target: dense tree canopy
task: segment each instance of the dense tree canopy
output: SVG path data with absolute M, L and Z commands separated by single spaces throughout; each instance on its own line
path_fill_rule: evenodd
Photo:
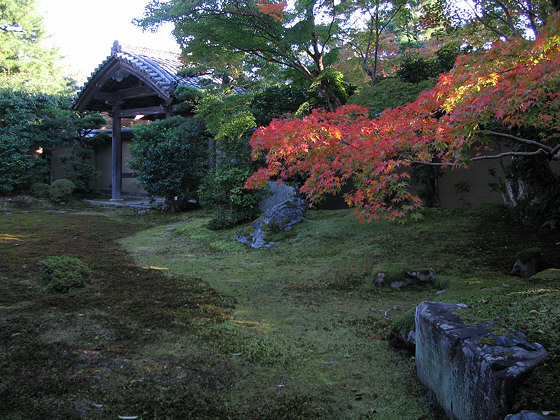
M 251 72 L 259 71 L 258 66 L 274 66 L 291 71 L 315 85 L 327 101 L 329 107 L 332 111 L 345 102 L 340 93 L 340 86 L 335 86 L 337 82 L 332 76 L 332 72 L 323 74 L 328 68 L 328 56 L 336 49 L 337 37 L 341 31 L 339 21 L 344 11 L 338 3 L 319 0 L 299 0 L 289 9 L 286 2 L 270 2 L 263 0 L 225 1 L 211 0 L 195 0 L 183 1 L 171 0 L 166 2 L 154 1 L 148 6 L 145 17 L 138 22 L 143 26 L 150 27 L 166 21 L 174 22 L 174 33 L 188 61 L 208 67 L 237 71 L 245 64 L 252 64 Z
M 28 188 L 32 182 L 50 182 L 52 152 L 64 146 L 68 147 L 64 160 L 68 165 L 70 170 L 68 174 L 78 185 L 82 193 L 86 192 L 94 175 L 89 160 L 94 138 L 84 139 L 85 134 L 106 122 L 99 114 L 86 116 L 75 113 L 69 109 L 69 99 L 60 96 L 43 94 L 35 94 L 7 89 L 0 89 L 0 108 L 3 112 L 0 116 L 0 193 L 9 194 Z
M 452 72 L 441 75 L 435 88 L 421 94 L 417 100 L 405 106 L 386 111 L 377 119 L 369 119 L 365 108 L 346 106 L 333 113 L 315 111 L 310 117 L 303 119 L 278 119 L 257 131 L 251 140 L 254 158 L 266 157 L 266 164 L 248 180 L 248 187 L 258 187 L 271 178 L 286 179 L 303 173 L 309 176 L 300 190 L 315 201 L 326 194 L 340 191 L 341 186 L 351 179 L 355 189 L 347 195 L 348 203 L 358 208 L 361 217 L 368 219 L 385 214 L 391 217 L 399 217 L 420 205 L 420 200 L 409 191 L 407 167 L 416 162 L 441 165 L 468 165 L 472 160 L 507 157 L 539 157 L 547 161 L 559 158 L 560 144 L 560 100 L 560 16 L 554 15 L 535 42 L 519 37 L 497 43 L 490 49 L 459 58 Z M 503 151 L 492 145 L 492 139 L 498 144 L 507 143 Z
M 16 89 L 35 92 L 58 93 L 65 90 L 69 81 L 62 76 L 62 71 L 58 63 L 60 56 L 56 48 L 47 48 L 42 44 L 46 38 L 46 34 L 43 28 L 42 18 L 37 13 L 35 0 L 2 0 L 0 6 L 0 87 Z

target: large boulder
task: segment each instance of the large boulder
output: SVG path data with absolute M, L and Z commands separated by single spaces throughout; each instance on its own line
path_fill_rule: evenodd
M 261 212 L 265 213 L 272 209 L 274 206 L 281 205 L 288 201 L 292 201 L 296 198 L 297 194 L 297 190 L 296 188 L 285 183 L 278 183 L 273 181 L 269 181 L 267 189 L 270 194 L 269 196 L 259 202 L 259 207 Z
M 308 203 L 302 199 L 296 197 L 288 201 L 274 206 L 256 221 L 238 233 L 236 240 L 253 248 L 272 247 L 276 243 L 270 238 L 282 231 L 288 231 L 297 223 L 301 221 L 305 212 L 308 207 Z
M 488 420 L 503 419 L 510 407 L 509 396 L 512 390 L 530 370 L 543 362 L 546 356 L 546 351 L 539 343 L 528 343 L 523 334 L 511 329 L 498 329 L 492 322 L 476 325 L 469 325 L 464 323 L 460 316 L 466 305 L 434 302 L 422 302 L 417 307 L 415 317 L 416 330 L 415 334 L 417 374 L 420 381 L 434 392 L 438 401 L 450 419 L 467 420 L 484 419 Z

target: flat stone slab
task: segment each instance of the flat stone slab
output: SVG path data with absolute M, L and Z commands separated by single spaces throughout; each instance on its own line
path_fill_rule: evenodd
M 415 318 L 416 324 L 416 360 L 418 379 L 434 392 L 440 404 L 450 419 L 465 420 L 486 420 L 503 419 L 508 412 L 511 405 L 509 398 L 511 391 L 529 371 L 543 362 L 547 354 L 542 345 L 528 342 L 523 334 L 512 329 L 505 330 L 499 329 L 491 322 L 475 325 L 467 325 L 459 315 L 466 305 L 435 302 L 422 302 L 417 306 Z
M 135 198 L 133 199 L 111 200 L 110 199 L 104 200 L 84 200 L 85 203 L 96 206 L 100 206 L 109 208 L 114 207 L 127 207 L 141 209 L 150 209 L 159 207 L 163 204 L 162 200 L 156 200 L 151 203 L 149 198 Z

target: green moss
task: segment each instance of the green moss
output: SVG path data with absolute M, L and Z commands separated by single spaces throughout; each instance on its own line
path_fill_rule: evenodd
M 252 234 L 253 234 L 255 230 L 254 226 L 250 225 L 245 227 L 238 233 L 243 236 L 247 238 L 250 238 Z
M 515 256 L 516 260 L 519 260 L 524 263 L 530 262 L 532 260 L 538 260 L 542 255 L 542 249 L 537 247 L 531 247 L 533 248 L 528 248 L 518 252 Z
M 104 407 L 86 407 L 85 417 L 114 418 L 126 413 L 139 413 L 148 418 L 172 418 L 181 412 L 200 418 L 371 418 L 373 408 L 379 418 L 418 418 L 428 411 L 429 397 L 416 379 L 414 361 L 408 354 L 394 351 L 385 338 L 391 325 L 423 299 L 465 303 L 474 323 L 493 320 L 497 328 L 514 328 L 545 347 L 551 356 L 514 392 L 519 409 L 554 410 L 560 400 L 559 292 L 556 284 L 509 277 L 512 253 L 523 248 L 540 247 L 551 261 L 560 261 L 559 238 L 547 237 L 500 220 L 493 221 L 458 210 L 425 209 L 423 220 L 395 225 L 382 220 L 360 225 L 351 211 L 310 211 L 289 240 L 271 249 L 252 250 L 234 241 L 240 228 L 213 231 L 204 227 L 212 214 L 200 211 L 183 214 L 136 214 L 132 211 L 102 210 L 98 215 L 29 213 L 4 215 L 0 240 L 0 304 L 3 310 L 0 325 L 6 340 L 0 340 L 0 355 L 10 362 L 3 367 L 2 376 L 6 391 L 0 407 L 0 418 L 76 418 L 77 403 L 88 400 Z M 66 295 L 46 296 L 37 284 L 40 258 L 64 254 L 76 256 L 94 268 L 91 286 Z M 371 287 L 372 267 L 397 261 L 405 267 L 432 267 L 439 277 L 450 280 L 444 294 L 431 286 L 398 290 Z M 428 419 L 438 418 L 430 410 Z
M 497 344 L 496 339 L 496 338 L 492 336 L 489 336 L 485 337 L 481 337 L 478 341 L 479 345 L 485 345 L 494 346 Z
M 503 205 L 496 204 L 490 203 L 485 203 L 469 209 L 465 210 L 465 215 L 477 217 L 482 218 L 488 222 L 497 221 L 503 218 L 505 214 L 505 209 Z
M 408 271 L 407 265 L 402 263 L 383 263 L 377 264 L 370 270 L 375 279 L 379 273 L 384 273 L 386 277 L 385 276 L 385 281 L 403 281 L 408 279 L 407 271 Z
M 66 256 L 53 256 L 39 262 L 41 266 L 41 281 L 46 285 L 48 290 L 56 292 L 66 293 L 72 290 L 84 287 L 86 283 L 90 280 L 91 274 L 90 268 L 78 258 Z
M 284 203 L 284 204 L 287 208 L 292 209 L 296 208 L 295 204 L 290 200 L 289 200 Z
M 415 331 L 415 308 L 406 312 L 398 317 L 392 322 L 390 331 L 387 336 L 388 340 L 396 347 L 408 347 L 409 345 L 406 340 L 410 331 Z
M 550 268 L 539 272 L 531 277 L 530 280 L 537 281 L 560 281 L 560 269 L 556 268 Z
M 446 289 L 450 287 L 457 278 L 452 276 L 441 275 L 437 274 L 439 275 L 435 275 L 433 279 L 433 283 L 434 287 L 440 290 Z

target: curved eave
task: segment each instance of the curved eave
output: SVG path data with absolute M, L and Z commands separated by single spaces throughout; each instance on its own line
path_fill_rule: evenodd
M 125 61 L 121 57 L 113 55 L 108 58 L 92 75 L 79 93 L 73 104 L 73 109 L 80 111 L 90 110 L 95 100 L 97 103 L 94 110 L 103 111 L 110 111 L 113 105 L 109 99 L 104 99 L 104 95 L 108 95 L 114 93 L 116 99 L 126 100 L 126 97 L 119 97 L 118 91 L 112 92 L 102 91 L 103 87 L 112 80 L 120 80 L 131 75 L 140 81 L 166 104 L 170 104 L 173 100 L 171 89 L 175 87 L 154 71 L 151 75 L 146 73 L 145 69 L 135 66 L 133 62 Z M 105 101 L 105 105 L 100 105 L 101 101 Z

